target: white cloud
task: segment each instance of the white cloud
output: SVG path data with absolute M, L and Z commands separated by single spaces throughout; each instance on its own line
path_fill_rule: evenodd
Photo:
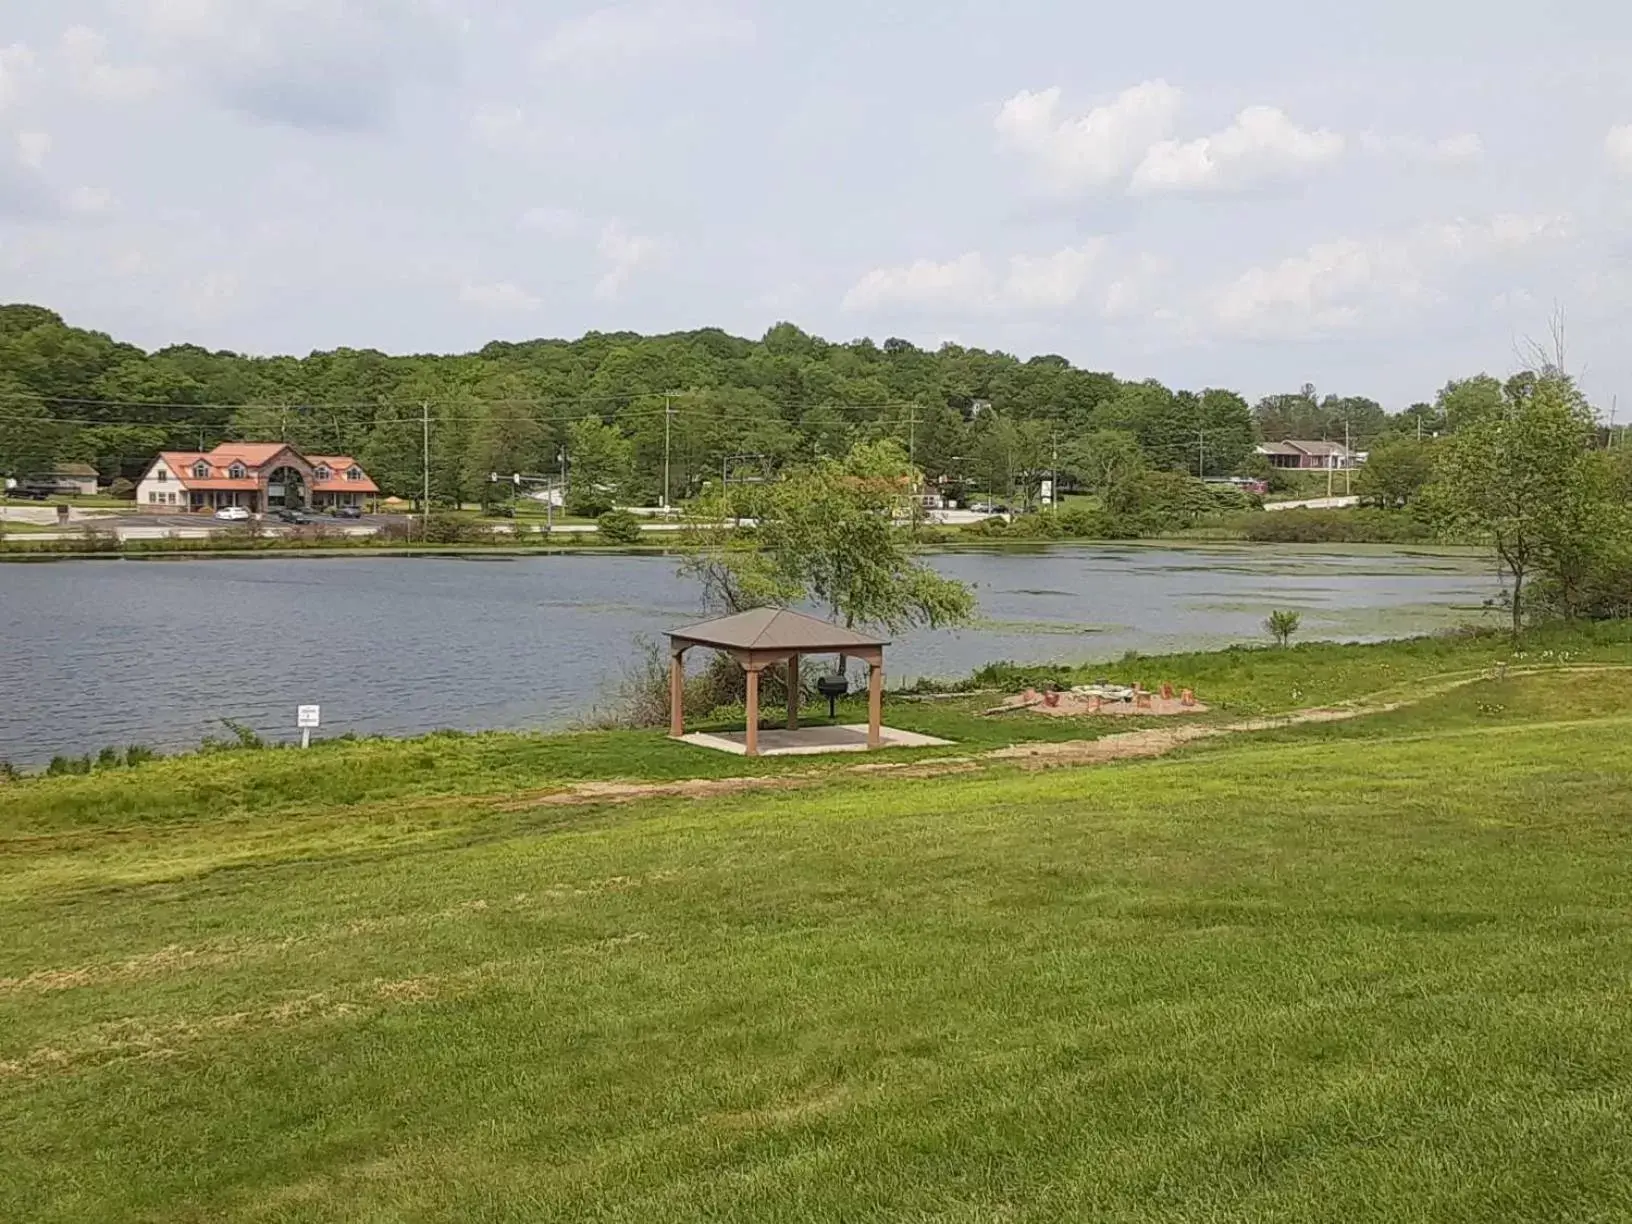
M 462 285 L 459 292 L 459 301 L 492 310 L 515 312 L 526 312 L 535 310 L 543 304 L 540 298 L 512 282 L 503 281 L 481 284 L 468 282 Z
M 535 207 L 524 211 L 518 223 L 522 229 L 540 233 L 555 238 L 571 237 L 581 231 L 583 224 L 582 219 L 570 209 L 551 207 Z
M 1301 254 L 1270 264 L 1249 269 L 1211 297 L 1212 322 L 1227 332 L 1278 337 L 1306 336 L 1362 323 L 1373 306 L 1394 313 L 1400 305 L 1441 298 L 1443 278 L 1459 268 L 1508 256 L 1568 232 L 1567 218 L 1500 214 L 1482 222 L 1456 221 L 1420 227 L 1407 233 L 1362 239 L 1345 238 L 1313 245 Z
M 1030 159 L 1043 178 L 1058 189 L 1076 189 L 1105 185 L 1122 177 L 1133 168 L 1151 145 L 1169 135 L 1175 123 L 1182 100 L 1181 91 L 1162 80 L 1151 80 L 1123 91 L 1115 99 L 1077 118 L 1060 116 L 1061 91 L 1057 86 L 1037 93 L 1024 91 L 1007 100 L 994 121 L 1001 141 Z
M 1605 143 L 1605 152 L 1612 166 L 1619 171 L 1632 173 L 1632 123 L 1612 127 L 1608 134 Z
M 1446 137 L 1434 142 L 1430 149 L 1431 155 L 1430 159 L 1444 165 L 1461 165 L 1477 163 L 1483 159 L 1485 150 L 1482 138 L 1477 133 L 1465 133 Z
M 107 56 L 107 39 L 100 32 L 82 25 L 74 25 L 65 31 L 61 40 L 61 49 L 73 87 L 83 95 L 105 102 L 132 102 L 148 97 L 159 88 L 159 76 L 151 67 L 144 65 L 118 67 L 109 62 Z
M 41 168 L 53 145 L 52 137 L 48 133 L 34 132 L 18 133 L 16 138 L 18 159 L 23 166 L 36 170 Z
M 0 110 L 4 110 L 19 97 L 22 91 L 22 79 L 32 67 L 34 62 L 33 52 L 28 46 L 19 43 L 0 47 Z
M 115 200 L 110 190 L 99 187 L 81 186 L 71 190 L 64 201 L 70 212 L 83 217 L 94 217 L 105 216 L 115 209 Z
M 1153 297 L 1172 270 L 1172 261 L 1166 257 L 1145 253 L 1134 258 L 1106 287 L 1103 299 L 1102 314 L 1109 319 L 1124 319 L 1143 313 L 1151 313 L 1159 316 L 1165 312 L 1153 309 Z
M 841 306 L 848 311 L 863 311 L 892 306 L 966 306 L 980 301 L 988 291 L 990 276 L 982 256 L 977 252 L 971 252 L 942 264 L 924 258 L 907 265 L 875 268 L 864 275 L 845 295 Z
M 751 43 L 755 28 L 745 16 L 709 3 L 688 3 L 683 0 L 656 0 L 650 3 L 613 4 L 561 23 L 535 50 L 535 60 L 543 66 L 580 72 L 589 72 L 651 58 L 682 56 Z
M 1225 190 L 1243 188 L 1268 179 L 1287 177 L 1320 168 L 1342 157 L 1345 143 L 1342 135 L 1323 129 L 1311 131 L 1299 128 L 1284 112 L 1275 107 L 1255 106 L 1242 110 L 1230 126 L 1214 134 L 1185 142 L 1165 140 L 1151 146 L 1133 174 L 1131 188 L 1137 192 Z
M 1095 239 L 1081 246 L 1063 249 L 1051 255 L 1036 257 L 1018 255 L 1011 258 L 1007 278 L 1000 290 L 999 297 L 1003 305 L 1016 308 L 1062 308 L 1075 302 L 1089 282 L 1101 259 L 1104 243 L 1102 239 Z
M 1002 272 L 992 267 L 980 252 L 970 252 L 949 261 L 918 260 L 910 264 L 875 268 L 864 275 L 846 294 L 841 305 L 846 311 L 861 312 L 900 307 L 941 311 L 949 310 L 1016 311 L 1060 309 L 1076 303 L 1093 281 L 1104 258 L 1104 239 L 1092 239 L 1084 244 L 1041 256 L 1017 255 L 1010 258 Z
M 603 227 L 597 244 L 599 253 L 609 267 L 596 284 L 594 292 L 599 299 L 611 299 L 617 296 L 637 269 L 651 261 L 661 251 L 661 244 L 654 238 L 629 233 L 619 222 L 611 221 Z

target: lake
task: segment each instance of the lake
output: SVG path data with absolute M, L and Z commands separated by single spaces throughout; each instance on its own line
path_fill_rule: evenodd
M 169 749 L 194 746 L 230 718 L 273 738 L 293 739 L 297 704 L 322 704 L 324 733 L 414 734 L 436 729 L 559 728 L 588 713 L 635 656 L 634 641 L 701 619 L 695 587 L 677 577 L 673 558 L 580 554 L 537 557 L 262 559 L 65 562 L 0 566 L 0 760 L 37 766 L 53 756 L 133 743 Z M 980 621 L 970 629 L 906 634 L 887 654 L 891 684 L 926 676 L 962 676 L 990 660 L 1079 661 L 1264 640 L 1261 621 L 1275 607 L 1301 611 L 1304 638 L 1363 640 L 1416 634 L 1473 619 L 1498 587 L 1489 566 L 1474 559 L 1379 549 L 1345 555 L 1274 547 L 1053 546 L 1026 551 L 948 552 L 929 558 L 939 570 L 976 585 Z

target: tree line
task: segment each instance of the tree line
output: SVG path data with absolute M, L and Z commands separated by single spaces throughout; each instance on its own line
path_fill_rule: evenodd
M 754 341 L 710 329 L 656 336 L 594 332 L 577 339 L 492 343 L 471 354 L 396 356 L 350 349 L 261 358 L 179 344 L 152 352 L 67 323 L 43 306 L 0 305 L 0 472 L 23 476 L 69 459 L 95 464 L 105 482 L 136 478 L 159 449 L 207 449 L 224 440 L 283 440 L 309 452 L 357 455 L 388 494 L 418 498 L 428 469 L 433 500 L 460 504 L 490 495 L 490 475 L 574 473 L 577 487 L 622 502 L 682 501 L 738 467 L 760 472 L 845 456 L 855 444 L 894 439 L 928 478 L 1025 503 L 1053 476 L 1099 493 L 1154 471 L 1198 476 L 1270 475 L 1253 447 L 1283 437 L 1353 439 L 1358 446 L 1439 431 L 1444 414 L 1428 403 L 1391 416 L 1372 399 L 1317 395 L 1311 387 L 1251 404 L 1229 389 L 1184 390 L 1077 368 L 1060 356 L 1018 357 L 948 344 L 931 353 L 899 339 L 830 343 L 782 322 Z

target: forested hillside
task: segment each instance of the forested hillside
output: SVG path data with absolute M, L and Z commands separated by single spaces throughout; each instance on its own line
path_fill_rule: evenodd
M 841 454 L 855 441 L 894 436 L 931 478 L 953 477 L 977 488 L 1021 495 L 1047 471 L 1059 469 L 1096 484 L 1127 464 L 1212 477 L 1252 470 L 1258 438 L 1351 436 L 1359 447 L 1435 417 L 1427 404 L 1392 419 L 1368 399 L 1315 396 L 1312 388 L 1250 404 L 1228 389 L 1183 390 L 1081 369 L 1054 355 L 1026 359 L 948 344 L 931 353 L 900 340 L 830 343 L 783 322 L 755 341 L 711 329 L 660 336 L 590 333 L 579 339 L 494 343 L 470 354 L 397 356 L 345 349 L 296 357 L 248 357 L 183 345 L 151 352 L 66 323 L 42 306 L 0 306 L 0 473 L 25 474 L 64 459 L 92 461 L 106 480 L 135 476 L 161 447 L 206 447 L 225 439 L 281 439 L 316 452 L 361 455 L 385 490 L 410 496 L 420 489 L 427 415 L 433 492 L 456 502 L 479 497 L 490 473 L 557 471 L 561 458 L 616 478 L 628 501 L 651 501 L 661 490 L 667 429 L 672 496 L 683 498 L 732 461 L 772 468 L 803 457 Z

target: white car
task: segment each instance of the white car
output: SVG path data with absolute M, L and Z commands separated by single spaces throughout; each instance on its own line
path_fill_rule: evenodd
M 246 507 L 240 506 L 227 506 L 217 510 L 214 515 L 217 520 L 228 521 L 248 521 L 251 517 L 250 511 Z

